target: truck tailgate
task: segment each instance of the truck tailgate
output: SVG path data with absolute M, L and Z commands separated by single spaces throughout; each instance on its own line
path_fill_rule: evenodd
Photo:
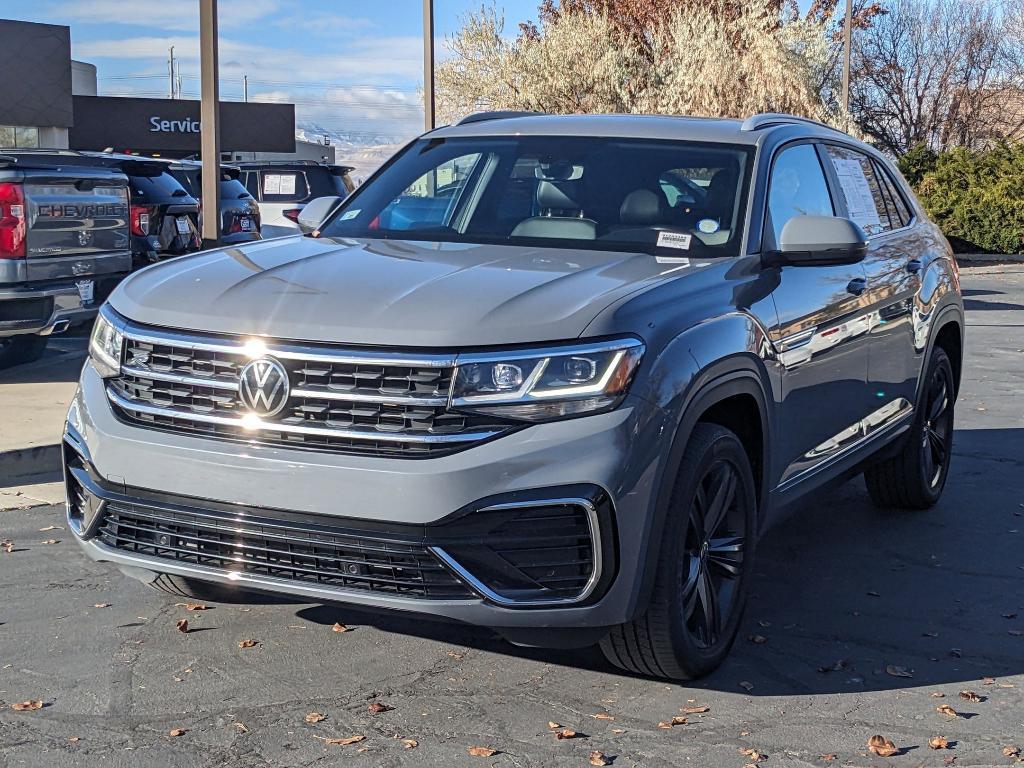
M 129 202 L 126 177 L 112 176 L 107 172 L 90 179 L 90 169 L 78 168 L 71 172 L 58 171 L 27 176 L 24 185 L 28 231 L 26 254 L 29 279 L 51 279 L 62 275 L 75 276 L 108 271 L 107 264 L 115 254 L 122 255 L 129 252 Z

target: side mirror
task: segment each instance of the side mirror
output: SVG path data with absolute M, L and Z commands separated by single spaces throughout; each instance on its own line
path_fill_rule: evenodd
M 304 233 L 309 233 L 319 229 L 335 208 L 342 202 L 343 198 L 336 196 L 326 196 L 316 198 L 304 206 L 298 215 L 297 222 L 300 230 Z
M 859 226 L 849 219 L 830 216 L 800 215 L 792 218 L 785 224 L 779 239 L 779 250 L 765 253 L 765 262 L 769 265 L 818 266 L 853 264 L 863 260 L 867 253 L 867 236 Z

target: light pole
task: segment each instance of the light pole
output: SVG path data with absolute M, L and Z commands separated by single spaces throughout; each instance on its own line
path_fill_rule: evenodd
M 435 124 L 434 59 L 434 0 L 423 0 L 423 32 L 424 36 L 423 53 L 424 89 L 424 123 L 426 131 L 434 130 Z
M 200 0 L 200 57 L 201 79 L 201 151 L 200 156 L 202 163 L 201 196 L 206 214 L 202 218 L 202 238 L 204 247 L 214 247 L 219 239 L 220 217 L 218 212 L 220 147 L 219 142 L 219 110 L 217 0 Z
M 850 89 L 851 65 L 852 29 L 852 0 L 846 0 L 844 31 L 844 51 L 842 85 L 842 103 L 847 132 L 850 128 L 849 121 Z

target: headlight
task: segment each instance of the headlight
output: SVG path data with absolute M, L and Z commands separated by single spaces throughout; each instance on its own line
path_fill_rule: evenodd
M 631 338 L 568 347 L 459 356 L 452 391 L 451 408 L 528 421 L 542 421 L 608 410 L 617 406 L 626 393 L 644 351 L 644 344 Z
M 101 377 L 107 378 L 119 375 L 123 341 L 123 336 L 120 330 L 115 326 L 106 312 L 101 308 L 94 325 L 89 344 L 89 352 L 94 366 Z

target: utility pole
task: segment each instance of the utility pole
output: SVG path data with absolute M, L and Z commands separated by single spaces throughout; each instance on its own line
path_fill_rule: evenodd
M 243 75 L 243 101 L 248 103 L 248 79 L 247 75 Z
M 169 77 L 168 84 L 169 85 L 168 98 L 173 100 L 175 91 L 174 84 L 174 47 L 172 44 L 169 49 L 168 70 Z
M 200 10 L 201 128 L 201 150 L 200 157 L 202 164 L 201 196 L 206 214 L 202 218 L 202 238 L 204 247 L 214 247 L 219 241 L 220 218 L 218 211 L 219 185 L 220 172 L 218 30 L 217 0 L 199 0 Z
M 434 48 L 434 0 L 423 0 L 423 24 L 424 44 L 423 48 L 424 92 L 424 118 L 425 130 L 429 131 L 435 129 Z
M 842 86 L 842 103 L 847 132 L 850 128 L 849 119 L 850 95 L 851 63 L 852 31 L 852 0 L 846 0 L 844 31 L 844 52 Z
M 182 79 L 180 71 L 180 60 L 176 60 L 175 63 L 176 92 L 176 98 L 181 100 L 182 96 Z

